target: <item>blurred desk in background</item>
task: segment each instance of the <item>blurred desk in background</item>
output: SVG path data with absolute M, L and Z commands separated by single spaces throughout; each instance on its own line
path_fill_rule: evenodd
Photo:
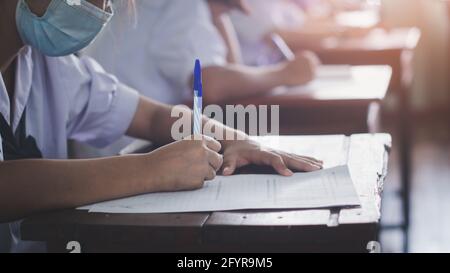
M 410 194 L 411 154 L 411 141 L 413 137 L 411 127 L 413 123 L 410 106 L 410 95 L 414 74 L 413 59 L 415 50 L 420 40 L 421 34 L 419 28 L 404 28 L 382 29 L 373 29 L 368 35 L 356 38 L 331 38 L 324 40 L 322 44 L 315 48 L 308 48 L 318 54 L 324 64 L 379 65 L 388 65 L 392 67 L 393 73 L 391 84 L 389 89 L 389 93 L 395 96 L 397 100 L 395 117 L 397 118 L 399 141 L 398 145 L 400 153 L 401 176 L 402 192 L 401 191 L 404 218 L 401 226 L 404 232 L 404 251 L 408 251 L 408 235 L 410 208 L 409 198 Z
M 281 87 L 263 95 L 254 96 L 229 102 L 225 104 L 258 105 L 280 105 L 280 134 L 286 135 L 299 134 L 347 134 L 376 132 L 379 104 L 384 98 L 388 89 L 392 73 L 392 69 L 388 66 L 352 66 L 348 77 L 340 77 L 320 78 L 305 86 L 289 88 Z
M 417 47 L 421 34 L 419 29 L 415 28 L 406 28 L 384 29 L 378 28 L 373 30 L 368 34 L 362 37 L 344 38 L 326 38 L 318 48 L 308 48 L 317 53 L 324 64 L 340 64 L 363 65 L 388 65 L 392 67 L 393 71 L 393 75 L 390 89 L 399 92 L 402 86 L 409 86 L 412 80 L 413 74 L 412 60 L 415 48 Z

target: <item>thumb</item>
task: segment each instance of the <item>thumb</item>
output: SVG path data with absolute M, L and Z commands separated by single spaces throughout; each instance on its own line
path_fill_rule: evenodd
M 236 168 L 236 158 L 234 157 L 226 159 L 225 160 L 223 164 L 223 169 L 222 173 L 224 176 L 228 176 L 233 174 L 235 172 Z

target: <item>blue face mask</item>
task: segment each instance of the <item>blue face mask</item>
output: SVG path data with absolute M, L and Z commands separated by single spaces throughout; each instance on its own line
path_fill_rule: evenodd
M 25 0 L 19 0 L 16 12 L 16 22 L 19 33 L 24 43 L 37 49 L 46 56 L 63 56 L 75 53 L 79 51 L 90 44 L 104 27 L 113 15 L 111 6 L 110 8 L 111 12 L 107 12 L 84 0 L 77 1 L 71 0 L 52 0 L 43 16 L 39 17 L 31 12 Z

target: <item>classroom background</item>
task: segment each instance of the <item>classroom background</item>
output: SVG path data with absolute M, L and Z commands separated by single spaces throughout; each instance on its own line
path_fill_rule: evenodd
M 450 202 L 448 197 L 450 193 L 450 148 L 449 144 L 450 136 L 450 81 L 449 60 L 450 46 L 449 42 L 450 24 L 450 3 L 446 1 L 424 0 L 384 0 L 382 4 L 383 20 L 387 26 L 398 27 L 418 27 L 421 32 L 421 38 L 415 50 L 413 63 L 414 77 L 410 90 L 412 130 L 412 143 L 411 214 L 410 232 L 409 236 L 411 252 L 450 252 L 450 219 L 446 216 L 446 212 L 450 207 Z M 401 221 L 401 211 L 399 201 L 394 194 L 399 185 L 396 146 L 396 136 L 392 126 L 392 119 L 396 103 L 394 98 L 388 98 L 384 103 L 383 124 L 387 130 L 393 133 L 394 139 L 394 148 L 390 163 L 390 172 L 386 182 L 384 198 L 382 222 L 386 225 Z M 398 252 L 401 237 L 396 230 L 385 230 L 382 234 L 385 251 Z
M 372 24 L 371 30 L 363 35 L 336 37 L 305 46 L 305 49 L 315 51 L 324 64 L 377 65 L 387 65 L 392 67 L 392 76 L 388 92 L 373 102 L 366 99 L 355 99 L 348 105 L 342 104 L 342 98 L 337 98 L 335 105 L 330 98 L 325 104 L 310 97 L 301 97 L 297 100 L 285 99 L 274 100 L 274 102 L 289 105 L 298 103 L 297 107 L 281 113 L 281 134 L 343 134 L 385 132 L 390 133 L 393 138 L 389 159 L 388 174 L 383 186 L 380 240 L 384 252 L 450 252 L 450 147 L 450 0 L 326 0 L 332 2 L 365 2 L 368 10 L 353 10 L 340 19 L 353 26 Z M 268 104 L 264 99 L 236 100 L 231 103 L 255 103 Z M 375 23 L 371 22 L 374 10 L 377 14 Z M 378 79 L 373 78 L 368 80 L 376 85 Z M 332 10 L 332 14 L 339 14 L 340 10 Z M 319 0 L 298 1 L 312 3 Z M 1 243 L 4 239 L 0 238 L 0 247 L 7 245 Z M 304 121 L 303 114 L 308 117 Z

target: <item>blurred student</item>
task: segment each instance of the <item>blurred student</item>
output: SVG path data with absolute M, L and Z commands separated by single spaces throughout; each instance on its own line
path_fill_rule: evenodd
M 217 141 L 204 135 L 203 140 L 183 140 L 174 142 L 170 134 L 172 124 L 171 111 L 172 107 L 141 96 L 134 90 L 107 73 L 93 59 L 86 57 L 78 58 L 71 54 L 80 50 L 93 40 L 109 20 L 113 13 L 108 1 L 100 0 L 81 1 L 81 6 L 66 0 L 45 0 L 37 1 L 15 0 L 0 0 L 0 63 L 0 223 L 15 221 L 33 213 L 50 210 L 75 207 L 100 201 L 150 192 L 188 190 L 202 187 L 205 180 L 213 179 L 218 171 L 225 175 L 233 174 L 236 168 L 252 163 L 272 166 L 280 174 L 288 176 L 295 170 L 313 171 L 321 168 L 321 163 L 314 159 L 267 149 L 249 140 L 244 134 L 217 123 L 218 129 L 236 135 L 242 135 L 245 140 Z M 167 145 L 147 154 L 88 160 L 67 160 L 67 140 L 72 139 L 98 146 L 104 146 L 125 134 Z M 13 251 L 36 251 L 41 245 L 22 241 L 19 236 L 20 222 L 12 222 L 10 226 L 12 237 Z M 144 90 L 156 88 L 150 83 Z M 186 109 L 184 115 L 192 115 Z
M 239 50 L 231 37 L 223 34 L 230 30 L 226 22 L 226 14 L 232 10 L 238 10 L 243 13 L 248 13 L 244 0 L 142 0 L 136 1 L 137 22 L 125 21 L 118 17 L 110 23 L 108 30 L 85 52 L 97 60 L 109 71 L 117 75 L 120 80 L 137 89 L 143 91 L 143 95 L 165 103 L 178 104 L 190 101 L 192 74 L 192 60 L 198 58 L 203 62 L 204 97 L 205 103 L 218 103 L 240 98 L 259 93 L 266 92 L 278 86 L 305 84 L 313 79 L 316 60 L 307 54 L 299 54 L 295 60 L 263 67 L 251 67 L 240 64 Z
M 282 37 L 289 46 L 295 50 L 317 48 L 323 40 L 330 37 L 357 36 L 363 35 L 367 33 L 368 29 L 363 27 L 347 26 L 339 23 L 335 20 L 333 6 L 327 1 L 319 0 L 248 0 L 248 7 L 252 12 L 247 16 L 234 12 L 230 17 L 235 28 L 242 51 L 242 58 L 246 64 L 257 65 L 263 65 L 275 62 L 279 60 L 275 49 L 270 39 L 270 34 L 275 33 Z

